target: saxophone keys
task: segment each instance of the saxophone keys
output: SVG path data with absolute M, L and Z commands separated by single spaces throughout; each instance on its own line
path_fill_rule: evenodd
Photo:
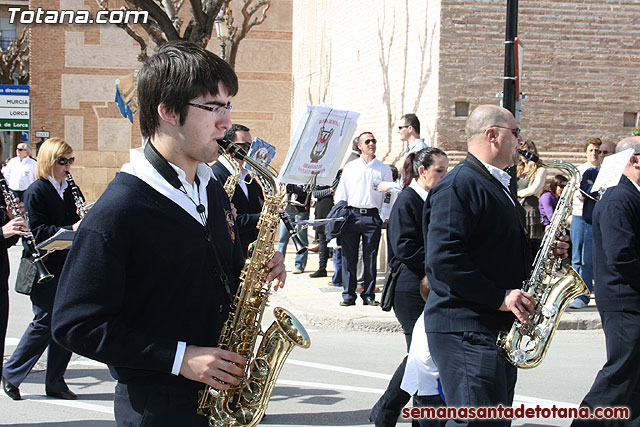
M 253 362 L 251 369 L 251 377 L 258 379 L 261 379 L 267 376 L 271 369 L 270 365 L 266 359 L 262 358 L 256 358 Z
M 251 409 L 247 408 L 241 408 L 234 414 L 234 418 L 237 425 L 243 426 L 251 424 L 255 416 L 255 411 Z
M 541 339 L 545 339 L 549 336 L 551 332 L 551 328 L 548 325 L 544 324 L 540 324 L 535 327 L 535 335 Z
M 247 381 L 244 386 L 242 390 L 242 396 L 244 400 L 248 405 L 252 405 L 259 401 L 262 395 L 263 388 L 258 382 L 254 381 Z
M 541 311 L 543 316 L 550 319 L 555 318 L 558 312 L 557 308 L 554 306 L 550 307 L 546 306 L 543 306 Z
M 512 351 L 510 355 L 512 360 L 516 365 L 520 365 L 524 363 L 526 359 L 526 351 L 521 349 L 517 349 Z

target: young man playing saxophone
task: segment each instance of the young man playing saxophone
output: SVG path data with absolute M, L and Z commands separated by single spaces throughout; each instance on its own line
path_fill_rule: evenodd
M 141 131 L 146 140 L 144 153 L 136 151 L 86 217 L 78 231 L 61 278 L 53 314 L 54 337 L 59 343 L 75 352 L 107 364 L 117 382 L 114 406 L 117 425 L 190 426 L 208 426 L 207 418 L 197 414 L 198 392 L 206 384 L 220 390 L 238 384 L 246 360 L 236 354 L 216 347 L 223 323 L 227 318 L 244 259 L 227 195 L 206 164 L 217 159 L 218 141 L 231 125 L 229 99 L 237 93 L 237 77 L 228 64 L 215 55 L 187 41 L 164 44 L 143 66 L 138 75 L 139 110 Z M 277 252 L 269 262 L 267 280 L 274 280 L 274 289 L 283 286 L 286 275 L 282 255 Z

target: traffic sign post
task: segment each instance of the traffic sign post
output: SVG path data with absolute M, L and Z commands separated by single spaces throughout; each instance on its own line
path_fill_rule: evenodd
M 11 131 L 30 131 L 30 93 L 28 85 L 0 85 L 0 130 Z

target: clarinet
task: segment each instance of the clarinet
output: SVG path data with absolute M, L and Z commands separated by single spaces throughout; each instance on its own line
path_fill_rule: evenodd
M 89 209 L 86 205 L 85 199 L 81 193 L 78 186 L 76 185 L 70 172 L 67 172 L 66 179 L 68 183 L 72 193 L 77 210 L 81 219 L 86 215 Z
M 29 222 L 26 214 L 21 214 L 14 200 L 15 196 L 11 189 L 8 186 L 2 173 L 0 173 L 0 185 L 7 208 L 14 217 L 20 217 L 24 219 L 29 229 L 23 238 L 31 254 L 32 261 L 37 270 L 37 283 L 43 283 L 53 278 L 53 275 L 49 273 L 43 261 L 44 257 L 39 250 L 36 243 L 35 238 L 30 230 Z

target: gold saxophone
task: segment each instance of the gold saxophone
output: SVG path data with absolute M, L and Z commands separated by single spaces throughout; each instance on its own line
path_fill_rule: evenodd
M 233 171 L 226 180 L 224 185 L 224 189 L 228 196 L 229 200 L 232 199 L 235 192 L 236 187 L 239 182 L 241 173 L 241 168 L 232 156 L 228 154 L 223 149 L 221 154 L 229 163 L 233 169 Z
M 209 386 L 200 392 L 198 413 L 208 417 L 210 427 L 256 426 L 262 419 L 277 378 L 286 358 L 296 345 L 307 349 L 310 345 L 310 339 L 305 329 L 291 313 L 279 306 L 274 309 L 275 320 L 264 333 L 261 329 L 261 321 L 266 307 L 271 286 L 266 280 L 268 269 L 266 264 L 274 255 L 274 243 L 280 219 L 279 211 L 283 205 L 284 189 L 276 183 L 275 176 L 264 166 L 244 154 L 237 145 L 219 139 L 218 144 L 232 156 L 241 157 L 254 168 L 265 193 L 265 198 L 258 225 L 259 233 L 240 275 L 241 282 L 231 305 L 229 316 L 222 329 L 218 344 L 220 348 L 234 352 L 246 358 L 245 373 L 240 384 L 225 390 L 217 390 Z M 258 349 L 254 352 L 259 336 L 261 340 Z
M 519 150 L 523 156 L 543 166 L 561 169 L 569 175 L 569 180 L 558 201 L 548 229 L 544 236 L 534 262 L 531 276 L 524 283 L 523 290 L 531 294 L 536 300 L 535 312 L 527 325 L 515 320 L 510 330 L 499 334 L 497 344 L 504 352 L 508 360 L 514 365 L 520 368 L 532 368 L 538 366 L 544 358 L 557 327 L 561 316 L 570 302 L 578 296 L 589 295 L 588 288 L 580 276 L 570 265 L 562 266 L 561 260 L 553 255 L 554 243 L 563 233 L 567 226 L 567 220 L 570 213 L 574 194 L 579 187 L 580 173 L 572 164 L 565 162 L 543 162 L 534 154 L 523 150 Z

